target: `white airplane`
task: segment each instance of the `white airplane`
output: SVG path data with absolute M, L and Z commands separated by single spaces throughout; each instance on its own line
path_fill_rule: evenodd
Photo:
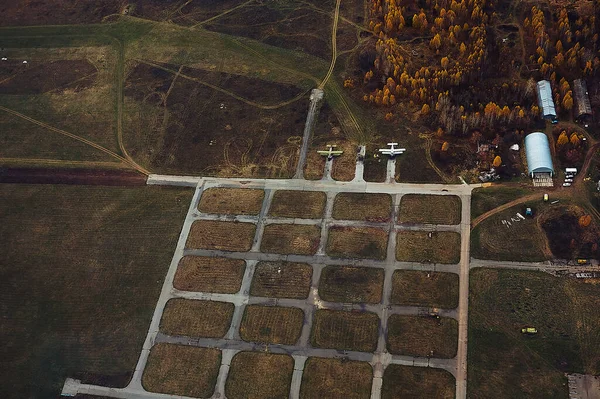
M 391 147 L 377 150 L 383 155 L 387 155 L 393 158 L 397 155 L 403 154 L 404 153 L 406 149 L 404 148 L 396 148 L 397 145 L 398 147 L 398 143 L 387 143 L 387 145 Z
M 328 150 L 318 150 L 317 153 L 323 156 L 327 156 L 327 159 L 331 160 L 333 157 L 341 155 L 344 152 L 341 150 L 333 150 L 338 146 L 336 145 L 327 144 Z

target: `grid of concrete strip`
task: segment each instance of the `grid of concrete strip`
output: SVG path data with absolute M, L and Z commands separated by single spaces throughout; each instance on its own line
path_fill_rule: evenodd
M 229 186 L 218 181 L 202 181 L 196 188 L 168 274 L 143 349 L 131 382 L 124 390 L 110 388 L 97 390 L 90 386 L 72 381 L 71 389 L 81 393 L 99 394 L 117 397 L 170 398 L 181 398 L 181 396 L 151 393 L 144 390 L 141 381 L 150 350 L 155 343 L 170 343 L 217 348 L 222 351 L 222 362 L 213 398 L 224 398 L 226 381 L 231 360 L 235 354 L 241 351 L 265 351 L 265 345 L 241 340 L 238 332 L 246 304 L 274 305 L 301 308 L 305 314 L 305 321 L 300 338 L 296 345 L 268 345 L 269 352 L 292 355 L 295 363 L 290 393 L 291 398 L 299 398 L 303 367 L 308 357 L 343 358 L 371 363 L 374 374 L 371 398 L 380 398 L 384 369 L 390 364 L 442 368 L 456 375 L 458 359 L 444 359 L 391 355 L 386 351 L 386 334 L 388 317 L 393 314 L 416 315 L 427 313 L 430 308 L 390 305 L 393 272 L 399 269 L 448 272 L 459 273 L 459 265 L 400 262 L 395 260 L 396 232 L 402 230 L 439 231 L 461 232 L 461 225 L 409 225 L 396 223 L 397 214 L 402 194 L 391 194 L 393 201 L 392 214 L 389 222 L 368 222 L 331 219 L 335 196 L 344 189 L 328 192 L 323 219 L 276 218 L 267 216 L 275 189 L 265 189 L 265 196 L 260 213 L 256 216 L 207 214 L 198 211 L 197 207 L 203 191 L 209 188 Z M 340 310 L 359 310 L 377 313 L 380 324 L 376 351 L 372 353 L 316 348 L 310 346 L 309 341 L 314 311 L 318 308 Z M 173 298 L 230 302 L 236 306 L 229 330 L 223 339 L 212 339 L 165 335 L 158 330 L 166 302 Z M 180 259 L 187 255 L 244 259 L 246 266 L 241 288 L 237 294 L 223 294 L 181 291 L 173 288 L 173 281 Z M 337 265 L 371 267 L 383 269 L 385 273 L 382 302 L 378 304 L 349 304 L 321 301 L 317 289 L 321 272 L 325 265 Z M 314 269 L 309 297 L 304 300 L 280 299 L 250 296 L 249 291 L 256 264 L 260 261 L 283 261 L 307 263 Z M 247 252 L 233 252 L 214 250 L 186 249 L 185 245 L 191 226 L 197 220 L 213 220 L 247 222 L 257 226 L 251 250 Z M 331 258 L 325 254 L 329 228 L 334 226 L 377 227 L 388 232 L 387 255 L 385 260 Z M 315 255 L 284 255 L 259 252 L 264 227 L 269 224 L 305 224 L 321 226 L 320 244 Z M 458 319 L 457 309 L 443 309 L 439 315 Z M 462 201 L 470 200 L 469 196 L 460 195 Z M 69 390 L 69 382 L 66 382 L 64 392 Z

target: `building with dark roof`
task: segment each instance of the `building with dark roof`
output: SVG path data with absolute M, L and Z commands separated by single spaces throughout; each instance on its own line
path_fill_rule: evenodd
M 585 81 L 582 79 L 578 79 L 573 82 L 573 88 L 575 104 L 574 108 L 575 118 L 580 120 L 592 117 L 592 110 L 587 89 Z

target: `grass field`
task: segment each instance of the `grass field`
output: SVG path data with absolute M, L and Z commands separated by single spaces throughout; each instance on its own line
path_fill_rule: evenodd
M 428 272 L 405 270 L 396 270 L 393 275 L 392 280 L 392 291 L 390 302 L 395 305 L 414 306 L 425 306 L 452 309 L 458 307 L 459 281 L 458 275 L 452 273 L 432 272 Z
M 115 93 L 114 76 L 117 60 L 116 52 L 109 46 L 55 49 L 25 49 L 13 48 L 7 53 L 3 52 L 11 61 L 5 61 L 0 69 L 0 105 L 41 122 L 91 141 L 113 151 L 119 151 L 115 135 L 116 125 L 114 115 Z M 50 159 L 58 160 L 119 162 L 117 159 L 86 144 L 0 110 L 0 123 L 3 127 L 0 136 L 3 158 Z M 27 65 L 21 64 L 24 59 L 29 60 Z
M 597 344 L 600 339 L 600 285 L 595 281 L 553 277 L 547 273 L 537 272 L 484 269 L 477 269 L 471 272 L 470 283 L 469 327 L 469 372 L 468 376 L 469 398 L 513 398 L 517 397 L 540 398 L 567 398 L 566 379 L 563 372 L 573 372 L 597 375 L 600 371 L 600 348 Z M 539 330 L 537 336 L 526 336 L 520 333 L 521 327 L 535 327 Z
M 244 223 L 202 220 L 197 220 L 192 225 L 185 248 L 196 249 L 210 249 L 230 251 L 247 251 L 251 248 L 256 228 L 256 225 L 249 223 Z
M 372 366 L 367 362 L 347 361 L 336 359 L 316 358 L 312 357 L 306 361 L 302 378 L 300 394 L 300 398 L 305 399 L 321 398 L 336 399 L 369 399 L 371 394 L 371 389 L 373 374 Z
M 229 328 L 235 307 L 233 303 L 223 302 L 191 300 L 176 298 L 168 301 L 165 307 L 160 326 L 160 330 L 164 333 L 171 335 L 182 335 L 195 337 L 218 338 L 222 338 L 227 332 Z
M 108 385 L 125 386 L 131 376 L 141 347 L 194 190 L 153 187 L 130 188 L 54 185 L 17 185 L 1 184 L 0 189 L 0 235 L 3 241 L 3 249 L 0 253 L 0 316 L 2 320 L 0 331 L 3 348 L 0 360 L 0 397 L 20 399 L 27 397 L 57 397 L 66 377 L 80 378 L 85 382 L 100 382 Z
M 294 361 L 292 357 L 288 355 L 273 354 L 254 352 L 240 352 L 233 357 L 230 368 L 225 387 L 225 393 L 228 399 L 271 398 L 287 398 L 289 394 L 294 365 Z
M 486 212 L 529 193 L 533 192 L 533 190 L 523 187 L 503 187 L 499 187 L 477 188 L 472 191 L 471 204 L 471 219 L 474 219 Z M 540 193 L 540 199 L 544 196 Z
M 158 23 L 122 16 L 116 21 L 93 25 L 45 26 L 1 29 L 0 44 L 10 48 L 9 59 L 29 59 L 29 70 L 39 67 L 53 68 L 63 61 L 65 71 L 57 75 L 52 69 L 34 76 L 42 76 L 39 94 L 0 95 L 0 104 L 53 126 L 87 138 L 113 150 L 119 150 L 118 137 L 122 137 L 125 148 L 136 161 L 154 171 L 199 173 L 216 175 L 286 177 L 293 173 L 295 157 L 307 110 L 307 91 L 327 68 L 328 62 L 304 53 L 270 46 L 255 40 L 234 37 L 204 30 L 183 28 L 169 22 Z M 82 144 L 3 113 L 2 118 L 12 125 L 0 138 L 3 148 L 9 148 L 13 157 L 91 160 L 98 155 L 105 161 L 105 155 Z M 67 68 L 67 64 L 74 61 L 91 63 L 99 72 L 90 77 L 74 75 L 77 70 L 86 72 L 85 68 Z M 37 84 L 39 79 L 28 79 L 26 84 Z M 148 66 L 149 76 L 138 72 Z M 58 83 L 45 93 L 50 81 Z M 82 85 L 93 78 L 93 86 Z M 63 85 L 62 78 L 71 80 Z M 78 24 L 87 18 L 77 18 Z M 98 55 L 103 48 L 107 54 Z M 205 156 L 197 157 L 200 150 Z
M 210 188 L 202 193 L 201 199 L 198 208 L 201 212 L 219 214 L 244 215 L 258 215 L 261 209 L 264 196 L 264 190 L 248 189 L 224 188 Z
M 180 260 L 173 283 L 174 287 L 180 290 L 187 291 L 223 293 L 235 293 L 239 291 L 245 270 L 245 261 L 240 259 L 219 258 L 192 256 L 185 256 Z
M 247 305 L 242 320 L 240 328 L 240 335 L 243 340 L 260 343 L 266 343 L 290 345 L 294 345 L 300 337 L 304 320 L 304 312 L 298 308 L 271 306 L 251 305 Z
M 367 352 L 372 352 L 376 349 L 378 334 L 379 318 L 375 313 L 363 312 L 357 312 L 337 311 L 322 309 L 316 311 L 313 328 L 311 336 L 311 344 L 315 347 L 339 349 L 340 350 L 351 350 Z
M 391 364 L 385 370 L 383 378 L 382 394 L 381 399 L 425 398 L 448 399 L 455 399 L 455 379 L 449 372 L 440 369 L 405 366 Z
M 359 220 L 379 222 L 384 222 L 389 220 L 391 215 L 392 205 L 391 196 L 387 194 L 348 193 L 340 193 L 335 198 L 334 206 L 332 215 L 334 219 L 353 220 Z
M 142 383 L 146 391 L 196 397 L 210 397 L 214 391 L 221 360 L 221 350 L 168 344 L 157 344 L 151 349 L 147 365 L 142 378 Z
M 397 220 L 401 223 L 426 224 L 455 225 L 460 223 L 461 219 L 461 200 L 458 196 L 442 195 L 429 195 L 407 194 L 402 196 Z
M 387 344 L 389 352 L 394 354 L 425 357 L 426 356 L 431 356 L 439 358 L 451 358 L 456 356 L 458 336 L 458 324 L 456 320 L 449 318 L 442 317 L 438 319 L 428 316 L 414 316 L 390 315 L 388 322 L 388 329 Z
M 295 190 L 277 190 L 274 195 L 269 212 L 269 216 L 279 217 L 296 218 L 317 219 L 322 218 L 325 206 L 326 196 L 325 192 L 293 191 Z
M 375 228 L 366 227 L 362 228 L 356 227 L 338 227 L 334 226 L 330 228 L 327 245 L 327 254 L 334 257 L 347 258 L 362 258 L 385 259 L 387 248 L 388 233 L 384 230 Z
M 397 236 L 396 259 L 400 261 L 438 263 L 454 264 L 459 262 L 460 258 L 460 233 L 441 231 L 437 232 L 433 232 L 431 237 L 428 236 L 429 233 L 425 231 L 398 231 Z
M 311 255 L 317 251 L 320 238 L 320 227 L 313 225 L 272 224 L 265 226 L 261 244 L 261 251 L 268 253 Z
M 326 266 L 323 270 L 320 278 L 318 292 L 321 299 L 332 302 L 357 303 L 380 303 L 382 298 L 384 274 L 384 270 L 375 268 L 340 266 Z
M 281 262 L 259 262 L 256 266 L 250 290 L 250 294 L 254 296 L 280 298 L 304 299 L 308 297 L 310 288 L 313 270 L 312 266 L 303 263 Z
M 473 229 L 471 235 L 471 255 L 476 258 L 483 259 L 523 261 L 544 261 L 548 256 L 544 254 L 550 250 L 546 248 L 545 234 L 538 225 L 535 218 L 520 219 L 517 215 L 518 211 L 524 216 L 524 206 L 519 205 L 501 212 L 485 220 Z M 511 222 L 511 226 L 503 225 L 502 220 Z

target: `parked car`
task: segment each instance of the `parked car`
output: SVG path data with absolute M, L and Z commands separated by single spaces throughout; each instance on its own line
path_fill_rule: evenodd
M 565 182 L 570 183 L 574 182 L 573 181 L 573 179 L 569 178 L 565 179 Z
M 568 182 L 564 182 L 566 183 L 563 183 L 563 187 L 570 187 L 571 185 L 572 184 Z

